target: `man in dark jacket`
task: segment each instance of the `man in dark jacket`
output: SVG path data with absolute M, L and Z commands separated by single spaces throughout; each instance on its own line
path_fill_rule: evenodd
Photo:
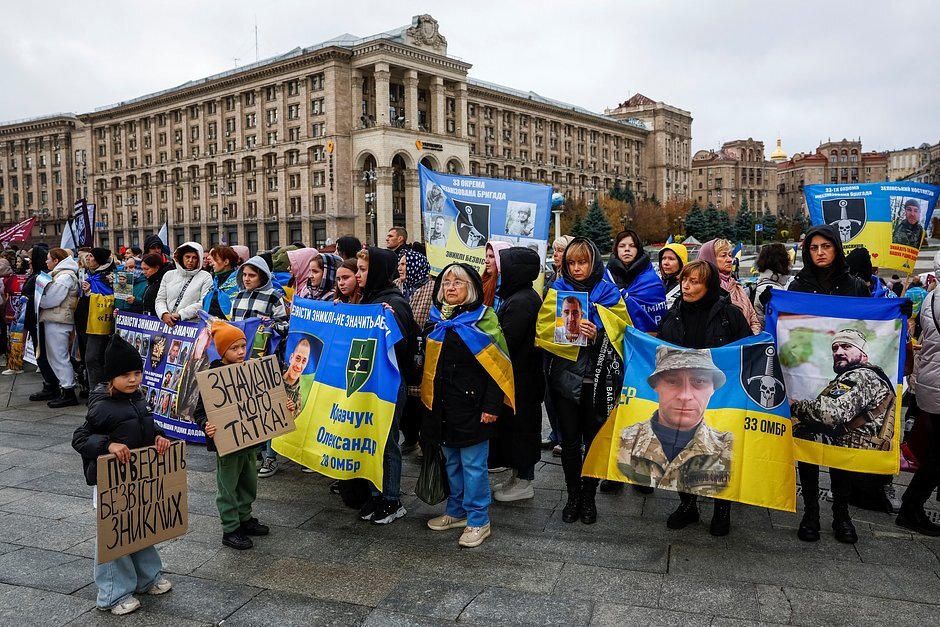
M 870 292 L 866 283 L 849 272 L 838 230 L 832 225 L 820 225 L 808 230 L 802 250 L 804 266 L 788 287 L 788 291 L 844 296 L 869 297 Z M 805 509 L 798 531 L 800 540 L 812 542 L 820 540 L 820 530 L 818 494 L 819 466 L 805 462 L 798 462 L 798 469 Z M 857 540 L 857 534 L 848 511 L 853 473 L 830 468 L 830 479 L 833 501 L 833 529 L 837 541 L 854 544 Z
M 394 346 L 400 372 L 405 372 L 405 367 L 411 363 L 415 351 L 416 331 L 412 311 L 408 301 L 392 281 L 392 276 L 397 276 L 398 256 L 396 252 L 375 247 L 370 247 L 357 256 L 357 281 L 363 293 L 361 304 L 381 304 L 390 307 L 399 326 L 403 339 Z M 375 524 L 387 524 L 405 515 L 406 511 L 400 500 L 401 450 L 399 443 L 399 427 L 406 396 L 406 385 L 403 378 L 398 391 L 395 411 L 384 453 L 383 466 L 383 485 L 381 493 L 373 487 L 373 499 L 365 504 L 359 513 L 362 520 L 370 520 Z
M 497 426 L 498 436 L 495 445 L 497 465 L 506 465 L 514 469 L 511 478 L 494 489 L 493 499 L 504 502 L 533 498 L 534 465 L 540 458 L 542 413 L 541 406 L 545 392 L 544 377 L 538 376 L 543 364 L 542 351 L 535 346 L 535 326 L 542 299 L 532 286 L 541 271 L 541 263 L 538 253 L 526 247 L 513 247 L 499 251 L 501 274 L 498 295 L 502 303 L 497 313 L 513 366 L 516 412 L 504 405 Z

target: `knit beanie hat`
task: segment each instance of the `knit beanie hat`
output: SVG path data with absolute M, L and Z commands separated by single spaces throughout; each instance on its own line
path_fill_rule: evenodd
M 107 346 L 104 355 L 104 379 L 109 381 L 118 376 L 130 372 L 143 370 L 143 362 L 139 352 L 118 334 L 113 334 Z
M 221 320 L 217 320 L 212 324 L 211 331 L 212 337 L 217 350 L 220 356 L 224 356 L 225 352 L 238 340 L 246 340 L 246 336 L 242 330 Z
M 846 257 L 846 263 L 851 274 L 866 281 L 870 280 L 873 273 L 873 268 L 870 253 L 866 248 L 862 247 L 852 250 Z
M 99 265 L 103 265 L 107 263 L 111 260 L 111 251 L 106 248 L 102 248 L 96 247 L 91 249 L 91 255 Z

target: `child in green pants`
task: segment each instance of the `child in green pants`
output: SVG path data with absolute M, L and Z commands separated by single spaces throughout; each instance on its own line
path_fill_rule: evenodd
M 218 495 L 216 501 L 223 529 L 223 545 L 239 550 L 251 549 L 254 544 L 249 536 L 261 536 L 269 534 L 269 528 L 251 516 L 251 507 L 257 495 L 257 480 L 256 449 L 251 447 L 217 458 L 217 475 Z M 211 362 L 210 369 L 243 362 L 246 354 L 246 337 L 240 329 L 222 321 L 215 321 L 211 328 L 212 337 L 221 359 Z M 201 395 L 194 413 L 194 420 L 207 434 L 207 450 L 215 452 L 214 438 L 216 431 L 215 425 L 208 423 Z

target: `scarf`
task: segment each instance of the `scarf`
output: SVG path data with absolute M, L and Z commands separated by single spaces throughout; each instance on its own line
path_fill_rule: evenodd
M 401 287 L 404 297 L 409 301 L 415 292 L 427 283 L 430 279 L 430 265 L 426 256 L 410 249 L 404 249 L 404 256 L 406 260 L 406 272 L 405 277 L 401 282 Z
M 666 293 L 663 284 L 656 274 L 648 255 L 643 251 L 629 266 L 612 256 L 607 268 L 607 278 L 618 284 L 633 325 L 639 330 L 645 332 L 656 332 L 660 322 L 666 311 Z
M 504 393 L 506 398 L 505 403 L 515 410 L 515 383 L 507 346 L 496 315 L 491 308 L 482 305 L 471 311 L 457 311 L 457 307 L 450 307 L 452 317 L 448 318 L 435 304 L 430 311 L 429 319 L 435 326 L 427 336 L 425 352 L 425 364 L 422 377 L 421 392 L 422 402 L 430 411 L 433 407 L 434 393 L 434 381 L 437 374 L 437 365 L 447 330 L 454 331 L 474 355 L 477 361 L 492 378 Z M 449 306 L 443 305 L 446 311 Z
M 237 272 L 231 269 L 225 271 L 213 274 L 213 286 L 206 295 L 203 300 L 203 309 L 209 312 L 213 300 L 217 299 L 218 305 L 227 320 L 231 314 L 232 306 L 232 298 L 239 290 L 237 283 Z
M 323 272 L 321 280 L 318 286 L 313 286 L 309 277 L 306 282 L 306 293 L 300 296 L 307 298 L 318 300 L 323 300 L 332 299 L 335 292 L 335 282 L 336 270 L 338 266 L 342 261 L 338 256 L 328 253 L 324 253 L 320 255 L 323 266 Z

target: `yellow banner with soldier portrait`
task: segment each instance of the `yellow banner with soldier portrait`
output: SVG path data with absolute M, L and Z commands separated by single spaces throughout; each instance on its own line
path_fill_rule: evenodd
M 795 511 L 795 481 L 793 449 L 786 391 L 772 338 L 766 332 L 724 347 L 700 350 L 680 348 L 628 327 L 624 339 L 625 382 L 619 403 L 594 439 L 583 468 L 583 475 L 734 501 L 786 511 Z

